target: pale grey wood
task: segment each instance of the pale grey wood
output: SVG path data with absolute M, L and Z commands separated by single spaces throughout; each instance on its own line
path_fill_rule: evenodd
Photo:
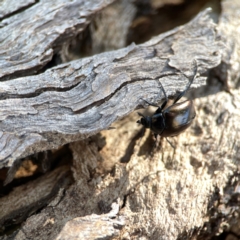
M 158 83 L 159 79 L 169 96 L 184 89 L 188 81 L 194 75 L 194 68 L 193 63 L 195 58 L 198 66 L 198 73 L 201 74 L 218 65 L 221 60 L 221 53 L 224 48 L 222 43 L 216 38 L 215 25 L 209 17 L 208 10 L 200 14 L 188 24 L 158 36 L 146 43 L 138 46 L 133 44 L 124 49 L 108 52 L 60 65 L 36 76 L 24 77 L 2 82 L 0 86 L 0 95 L 2 99 L 0 103 L 1 110 L 0 115 L 0 127 L 1 131 L 0 146 L 0 166 L 11 166 L 14 160 L 43 150 L 56 148 L 66 143 L 86 138 L 110 126 L 114 121 L 125 116 L 141 106 L 145 105 L 141 98 L 156 102 L 164 98 Z M 205 83 L 205 77 L 198 77 L 191 87 L 197 87 Z
M 233 223 L 239 221 L 239 185 L 240 127 L 239 123 L 240 117 L 239 107 L 240 101 L 239 79 L 229 78 L 230 84 L 232 86 L 231 93 L 225 92 L 217 79 L 213 77 L 210 84 L 194 91 L 194 100 L 197 116 L 192 125 L 188 130 L 172 140 L 176 145 L 176 149 L 172 149 L 164 138 L 160 141 L 162 147 L 154 150 L 146 144 L 149 140 L 149 136 L 141 136 L 134 146 L 131 154 L 126 154 L 129 146 L 135 139 L 138 129 L 130 123 L 136 121 L 136 113 L 115 124 L 116 130 L 112 133 L 106 130 L 102 135 L 107 141 L 105 148 L 99 153 L 93 143 L 81 142 L 70 144 L 74 157 L 73 169 L 75 185 L 69 189 L 68 204 L 61 202 L 59 208 L 64 209 L 70 206 L 74 209 L 79 209 L 81 205 L 76 206 L 76 200 L 81 199 L 84 203 L 81 213 L 85 216 L 89 213 L 98 212 L 100 216 L 99 204 L 105 208 L 118 199 L 122 206 L 120 213 L 126 222 L 119 235 L 112 239 L 140 239 L 138 238 L 167 240 L 186 239 L 209 239 L 213 236 L 220 233 Z M 229 58 L 225 59 L 226 55 L 235 61 L 230 64 L 227 69 L 229 74 L 237 72 L 239 65 L 239 41 L 234 41 L 240 26 L 238 14 L 240 4 L 236 1 L 229 1 L 223 3 L 223 16 L 220 16 L 220 23 L 218 29 L 219 36 L 230 40 L 225 42 L 227 47 L 224 51 L 222 60 L 227 62 Z M 114 170 L 109 174 L 94 176 L 90 175 L 92 169 L 98 170 L 100 164 L 105 170 L 111 166 Z M 71 223 L 70 219 L 58 236 L 65 237 L 69 234 L 64 230 L 73 231 L 67 227 Z M 128 157 L 125 165 L 119 163 L 125 153 Z M 71 194 L 80 192 L 82 193 L 70 199 Z M 36 224 L 36 220 L 30 219 L 28 224 Z M 104 156 L 104 162 L 99 160 L 100 156 Z M 69 214 L 74 217 L 74 210 Z M 226 27 L 228 34 L 224 35 Z M 224 17 L 225 23 L 221 23 Z
M 57 236 L 56 240 L 79 239 L 89 239 L 108 238 L 112 239 L 115 235 L 116 238 L 120 233 L 120 229 L 124 226 L 125 222 L 123 217 L 119 217 L 117 214 L 119 213 L 119 204 L 113 202 L 112 209 L 109 213 L 100 215 L 94 214 L 89 216 L 76 218 L 71 220 L 67 222 L 60 234 Z
M 222 231 L 226 223 L 226 216 L 231 216 L 232 211 L 237 209 L 239 205 L 234 196 L 238 196 L 239 177 L 237 173 L 239 166 L 239 113 L 240 95 L 239 88 L 232 89 L 232 95 L 220 90 L 221 86 L 216 81 L 215 85 L 202 87 L 195 91 L 195 104 L 197 116 L 192 125 L 187 131 L 174 140 L 177 148 L 173 150 L 166 141 L 162 140 L 160 149 L 156 149 L 152 155 L 146 153 L 147 136 L 141 137 L 135 146 L 132 153 L 127 156 L 126 164 L 118 163 L 127 151 L 129 144 L 140 130 L 136 123 L 136 113 L 115 125 L 116 130 L 102 132 L 106 139 L 111 139 L 106 152 L 100 152 L 96 143 L 92 140 L 84 140 L 70 144 L 73 154 L 73 163 L 72 168 L 74 183 L 66 192 L 59 204 L 53 204 L 39 213 L 27 219 L 23 225 L 13 234 L 4 239 L 46 239 L 67 238 L 75 233 L 88 232 L 92 225 L 93 233 L 101 232 L 97 237 L 103 237 L 101 230 L 105 228 L 112 231 L 112 235 L 106 231 L 105 237 L 112 239 L 115 234 L 120 234 L 114 239 L 136 239 L 140 237 L 148 239 L 193 239 L 200 233 L 196 229 L 205 230 L 209 235 L 215 231 Z M 169 94 L 174 94 L 178 88 L 183 88 L 188 80 L 180 79 L 176 70 L 176 76 L 175 86 L 171 86 L 171 81 L 175 79 L 174 76 L 161 79 Z M 156 90 L 158 86 L 155 80 L 143 90 L 139 86 L 140 96 L 158 101 L 163 95 Z M 230 5 L 224 11 L 233 18 L 228 22 L 227 27 L 231 28 L 231 21 L 240 21 L 237 13 L 240 6 L 237 1 L 232 0 Z M 105 214 L 110 212 L 109 206 L 116 202 L 121 208 L 117 216 L 112 214 L 112 222 Z M 110 165 L 115 167 L 111 174 L 94 174 L 102 163 L 105 171 Z M 191 59 L 189 65 L 184 62 L 177 63 L 190 68 L 183 70 L 192 74 Z M 239 48 L 239 44 L 233 45 L 227 45 L 228 47 L 235 46 L 231 53 L 236 54 Z M 228 37 L 235 36 L 238 28 L 234 26 L 231 33 Z M 117 103 L 110 106 L 114 109 L 123 99 L 119 98 Z M 204 45 L 198 49 L 194 48 L 204 54 Z M 114 225 L 115 217 L 123 220 Z M 207 24 L 194 31 L 203 31 Z M 200 73 L 205 71 L 200 62 Z M 128 47 L 126 57 L 132 52 Z M 143 103 L 138 98 L 136 106 Z M 99 229 L 94 225 L 99 220 Z M 187 51 L 186 45 L 181 50 Z M 141 147 L 144 151 L 139 155 Z M 116 228 L 122 228 L 119 233 Z M 122 89 L 117 88 L 116 93 Z M 202 228 L 205 223 L 207 228 Z M 210 228 L 216 225 L 216 229 Z M 132 95 L 137 92 L 131 91 Z M 119 154 L 120 149 L 124 152 Z M 178 56 L 182 57 L 179 51 Z M 226 28 L 226 24 L 221 26 Z M 208 61 L 203 61 L 206 65 Z M 122 113 L 123 109 L 117 113 Z
M 89 23 L 92 17 L 95 13 L 114 1 L 112 0 L 103 1 L 95 0 L 86 1 L 80 0 L 60 0 L 52 1 L 44 0 L 42 1 L 38 1 L 32 6 L 8 18 L 6 18 L 1 22 L 0 47 L 1 58 L 0 63 L 0 80 L 6 80 L 16 78 L 16 77 L 30 75 L 35 73 L 45 65 L 52 59 L 54 52 L 60 49 L 62 45 L 84 30 Z
M 1 19 L 15 13 L 17 11 L 23 10 L 22 9 L 30 6 L 36 2 L 36 0 L 21 0 L 17 1 L 13 0 L 6 0 L 8 1 L 3 0 L 1 1 L 0 2 L 0 17 Z

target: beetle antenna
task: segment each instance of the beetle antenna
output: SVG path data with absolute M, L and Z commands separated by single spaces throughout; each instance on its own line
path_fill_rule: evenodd
M 164 94 L 165 99 L 161 106 L 160 108 L 159 106 L 159 110 L 158 108 L 157 112 L 161 112 L 164 108 L 166 105 L 168 101 L 168 98 L 165 90 L 160 81 L 157 82 L 159 83 L 161 90 L 162 88 L 162 90 Z
M 139 99 L 141 99 L 146 103 L 151 106 L 158 107 L 159 107 L 157 104 L 150 102 L 142 98 Z
M 196 59 L 193 60 L 193 61 L 195 64 L 195 72 L 192 78 L 189 82 L 185 89 L 185 90 L 182 91 L 177 97 L 174 101 L 174 104 L 179 100 L 181 99 L 183 95 L 187 92 L 191 85 L 198 75 L 197 73 L 198 67 Z M 186 76 L 185 73 L 184 75 Z

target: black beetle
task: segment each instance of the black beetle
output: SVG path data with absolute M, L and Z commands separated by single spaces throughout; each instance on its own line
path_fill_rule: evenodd
M 196 115 L 194 107 L 192 100 L 186 100 L 182 102 L 178 103 L 179 100 L 183 97 L 186 92 L 190 87 L 194 80 L 197 76 L 197 64 L 195 60 L 196 66 L 196 70 L 194 75 L 189 83 L 183 91 L 177 96 L 172 105 L 167 106 L 168 98 L 162 84 L 158 81 L 163 92 L 165 97 L 165 99 L 161 106 L 155 104 L 147 101 L 143 99 L 146 103 L 157 108 L 156 112 L 151 116 L 145 116 L 140 113 L 138 113 L 142 118 L 136 122 L 139 124 L 142 124 L 145 128 L 149 128 L 154 134 L 155 138 L 159 135 L 166 138 L 170 144 L 174 149 L 174 147 L 171 143 L 167 138 L 168 137 L 176 136 L 188 128 L 191 124 Z

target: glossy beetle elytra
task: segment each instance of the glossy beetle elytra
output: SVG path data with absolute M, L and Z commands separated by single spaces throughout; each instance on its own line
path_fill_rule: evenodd
M 178 102 L 184 95 L 188 90 L 196 77 L 197 77 L 197 64 L 195 60 L 196 66 L 196 70 L 194 75 L 191 80 L 183 91 L 177 96 L 172 105 L 167 106 L 168 98 L 164 89 L 161 83 L 159 81 L 160 87 L 163 91 L 165 99 L 161 106 L 155 104 L 142 99 L 147 103 L 152 106 L 157 107 L 156 112 L 151 116 L 145 116 L 140 113 L 138 113 L 142 118 L 136 122 L 142 125 L 146 128 L 148 128 L 153 132 L 155 137 L 159 135 L 166 138 L 169 143 L 173 148 L 173 145 L 168 140 L 167 137 L 175 136 L 179 134 L 188 128 L 191 124 L 196 115 L 194 107 L 192 100 L 186 100 L 182 102 L 178 103 Z

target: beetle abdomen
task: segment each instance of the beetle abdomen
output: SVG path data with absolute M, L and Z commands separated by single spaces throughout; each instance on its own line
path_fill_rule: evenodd
M 186 101 L 173 105 L 164 110 L 165 128 L 163 132 L 162 131 L 161 136 L 166 137 L 176 136 L 182 132 L 186 129 L 191 125 L 192 121 L 195 117 L 195 111 L 193 103 L 191 100 L 186 100 Z

